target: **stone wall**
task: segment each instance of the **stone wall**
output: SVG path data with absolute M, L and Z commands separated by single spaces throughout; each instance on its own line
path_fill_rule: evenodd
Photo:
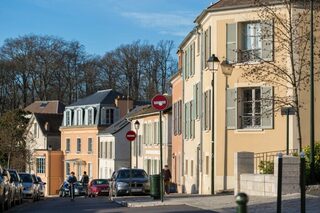
M 274 165 L 274 174 L 254 174 L 253 170 L 254 160 L 254 153 L 246 152 L 235 153 L 235 176 L 235 191 L 234 189 L 235 196 L 239 191 L 244 192 L 249 195 L 262 196 L 276 196 L 277 194 L 278 165 L 278 158 L 275 158 Z M 287 156 L 283 156 L 282 190 L 282 194 L 300 193 L 299 181 L 300 167 L 300 162 L 298 157 Z

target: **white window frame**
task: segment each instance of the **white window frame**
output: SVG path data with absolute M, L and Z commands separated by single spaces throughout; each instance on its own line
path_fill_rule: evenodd
M 93 151 L 93 138 L 88 138 L 88 152 L 90 155 Z
M 81 153 L 81 138 L 77 138 L 77 147 L 76 151 L 77 153 Z
M 46 158 L 42 156 L 40 157 L 36 157 L 36 173 L 43 174 L 46 172 Z
M 66 148 L 65 152 L 68 153 L 71 151 L 71 139 L 70 138 L 66 138 Z

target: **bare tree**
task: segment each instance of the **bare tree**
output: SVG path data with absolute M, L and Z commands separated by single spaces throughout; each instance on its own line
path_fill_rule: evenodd
M 309 73 L 310 53 L 310 12 L 308 6 L 305 1 L 293 0 L 287 0 L 283 1 L 279 4 L 272 2 L 260 0 L 254 0 L 255 4 L 260 8 L 258 12 L 259 19 L 262 23 L 260 39 L 263 41 L 262 56 L 266 49 L 274 49 L 271 60 L 267 60 L 262 57 L 257 58 L 261 63 L 254 65 L 246 63 L 243 64 L 244 72 L 242 76 L 254 82 L 264 82 L 273 85 L 277 88 L 277 93 L 275 93 L 273 99 L 276 110 L 284 106 L 290 106 L 296 108 L 296 114 L 298 133 L 298 139 L 300 151 L 302 146 L 301 121 L 301 111 L 304 106 L 301 96 L 305 95 L 308 88 L 310 77 Z M 319 30 L 320 19 L 318 13 L 316 20 L 315 32 Z M 317 52 L 314 56 L 318 59 L 314 61 L 319 62 L 319 41 L 316 45 Z M 246 57 L 257 57 L 257 53 L 251 52 Z M 317 75 L 319 78 L 319 66 L 317 66 Z

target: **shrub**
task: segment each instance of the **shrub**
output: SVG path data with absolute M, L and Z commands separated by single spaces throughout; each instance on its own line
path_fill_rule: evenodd
M 271 161 L 260 161 L 259 165 L 258 167 L 261 174 L 273 174 L 274 172 L 274 163 Z
M 320 182 L 320 143 L 315 143 L 314 151 L 315 161 L 315 176 L 317 181 Z M 308 185 L 310 182 L 310 147 L 309 145 L 305 147 L 304 148 L 303 150 L 305 154 L 306 166 L 306 180 Z

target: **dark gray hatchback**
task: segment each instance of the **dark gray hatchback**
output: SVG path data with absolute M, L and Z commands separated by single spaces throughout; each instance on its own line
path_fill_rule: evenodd
M 148 177 L 147 173 L 142 169 L 134 169 L 122 168 L 114 172 L 112 176 L 110 186 L 111 184 L 111 194 L 117 196 L 121 195 L 134 194 L 149 194 L 150 190 L 149 178 Z

